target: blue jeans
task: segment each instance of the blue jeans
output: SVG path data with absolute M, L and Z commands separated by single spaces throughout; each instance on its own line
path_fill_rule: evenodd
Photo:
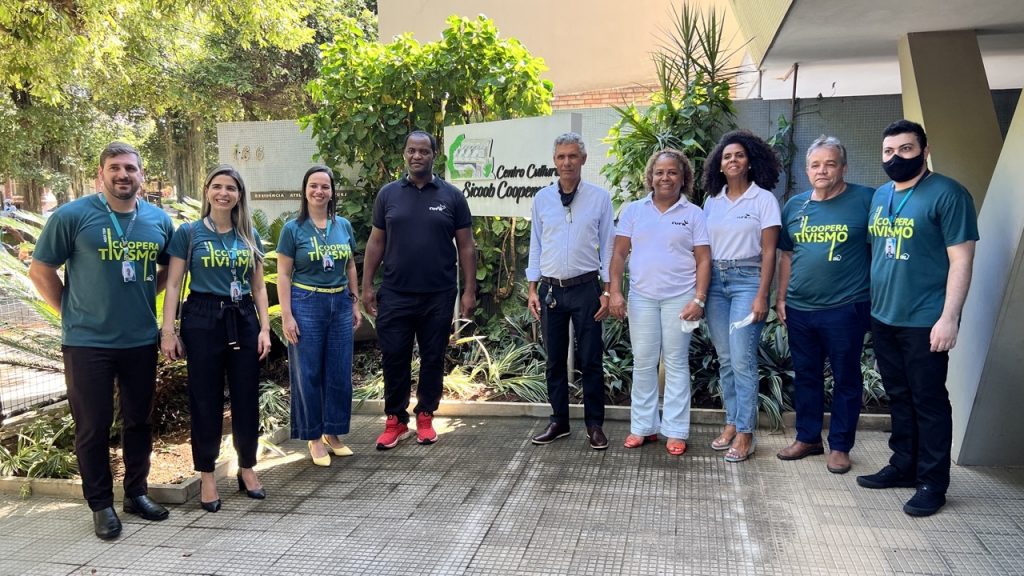
M 631 393 L 631 433 L 643 436 L 660 433 L 669 438 L 687 439 L 689 434 L 691 389 L 689 365 L 689 347 L 691 334 L 682 332 L 679 315 L 687 303 L 693 299 L 693 291 L 679 296 L 660 300 L 646 298 L 631 292 L 628 302 L 629 330 L 634 355 L 633 378 Z M 663 422 L 658 417 L 658 362 L 663 355 L 665 367 L 664 413 Z
M 719 375 L 721 392 L 726 413 L 726 424 L 735 425 L 738 433 L 752 433 L 756 427 L 759 383 L 758 362 L 758 347 L 764 322 L 758 322 L 730 332 L 730 324 L 745 319 L 750 313 L 760 285 L 760 267 L 745 265 L 738 266 L 713 264 L 711 280 L 706 308 L 707 322 L 711 339 L 718 356 L 720 367 Z
M 858 302 L 826 310 L 802 311 L 786 306 L 787 327 L 794 370 L 794 400 L 796 415 L 797 440 L 809 444 L 820 443 L 823 424 L 824 402 L 824 359 L 829 358 L 834 381 L 828 442 L 830 450 L 849 452 L 854 445 L 856 430 L 862 403 L 862 385 L 861 358 L 865 334 L 869 326 L 870 314 L 870 302 Z
M 349 433 L 352 402 L 352 362 L 353 344 L 352 303 L 349 290 L 333 294 L 313 292 L 292 286 L 291 294 L 291 309 L 299 330 L 298 344 L 289 345 L 289 371 L 291 386 L 291 437 L 304 440 L 315 440 L 323 434 L 340 435 Z

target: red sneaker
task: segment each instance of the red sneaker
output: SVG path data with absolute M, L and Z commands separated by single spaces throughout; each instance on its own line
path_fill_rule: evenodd
M 406 423 L 401 423 L 396 415 L 388 415 L 386 422 L 385 431 L 378 437 L 376 447 L 379 450 L 387 450 L 393 448 L 402 440 L 410 436 L 411 433 Z
M 434 444 L 437 440 L 437 434 L 432 425 L 432 421 L 433 417 L 432 413 L 425 412 L 417 413 L 417 443 L 424 445 Z

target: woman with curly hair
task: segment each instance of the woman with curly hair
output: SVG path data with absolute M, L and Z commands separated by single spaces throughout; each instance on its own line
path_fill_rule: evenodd
M 688 197 L 693 189 L 694 175 L 688 159 L 678 150 L 667 148 L 654 153 L 648 160 L 645 177 L 649 195 L 626 206 L 619 219 L 610 267 L 610 313 L 620 319 L 630 316 L 629 328 L 634 354 L 633 381 L 631 392 L 631 431 L 623 446 L 633 449 L 657 440 L 659 431 L 667 438 L 666 449 L 670 455 L 679 456 L 686 451 L 690 425 L 690 378 L 688 353 L 691 333 L 680 329 L 680 320 L 694 324 L 703 316 L 710 276 L 711 255 L 705 220 L 700 208 L 689 202 Z M 663 417 L 658 416 L 658 362 L 662 356 L 665 364 L 665 383 Z M 622 280 L 628 255 L 629 259 L 629 300 L 627 304 L 622 292 Z
M 769 310 L 768 297 L 775 266 L 776 247 L 781 223 L 779 202 L 770 191 L 778 182 L 781 166 L 777 157 L 765 141 L 746 130 L 735 130 L 723 136 L 705 162 L 703 182 L 707 196 L 704 208 L 711 244 L 712 272 L 706 312 L 710 336 L 720 363 L 720 387 L 726 414 L 724 429 L 711 445 L 713 449 L 727 452 L 724 458 L 727 462 L 741 462 L 753 455 L 757 444 L 754 435 L 758 409 L 758 348 L 761 332 Z

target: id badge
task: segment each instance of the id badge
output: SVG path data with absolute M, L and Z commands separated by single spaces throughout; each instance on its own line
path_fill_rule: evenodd
M 885 258 L 890 259 L 894 259 L 896 256 L 896 238 L 887 238 L 885 244 L 885 249 L 884 254 Z
M 324 254 L 322 261 L 324 271 L 330 272 L 334 270 L 335 265 L 333 257 L 329 254 Z
M 135 262 L 126 260 L 122 262 L 122 274 L 123 282 L 127 283 L 136 282 Z
M 242 291 L 241 282 L 236 280 L 230 283 L 230 297 L 233 302 L 240 302 L 242 298 Z

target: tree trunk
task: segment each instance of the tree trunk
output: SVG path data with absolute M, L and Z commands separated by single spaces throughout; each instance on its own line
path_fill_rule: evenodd
M 199 200 L 201 192 L 206 170 L 206 143 L 201 119 L 193 117 L 188 120 L 188 129 L 186 133 L 185 149 L 187 157 L 188 166 L 187 175 L 188 195 Z
M 40 205 L 41 187 L 33 180 L 23 179 L 16 181 L 16 188 L 17 192 L 22 198 L 21 208 L 29 211 L 36 212 L 40 212 Z
M 178 164 L 178 156 L 176 144 L 174 140 L 174 121 L 170 116 L 164 115 L 160 122 L 161 127 L 165 152 L 165 172 L 168 179 L 168 184 L 174 188 L 174 193 L 177 200 L 180 201 L 184 199 L 184 192 L 179 180 L 179 176 L 180 172 Z

